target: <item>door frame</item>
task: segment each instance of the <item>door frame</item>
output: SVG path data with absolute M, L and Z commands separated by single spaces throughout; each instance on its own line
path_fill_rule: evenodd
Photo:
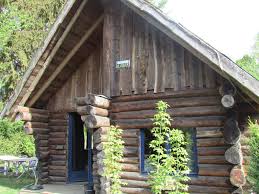
M 90 183 L 93 181 L 92 168 L 92 147 L 91 149 L 92 141 L 92 134 L 91 130 L 88 130 L 87 133 L 87 155 L 86 157 L 88 158 L 87 163 L 87 169 L 84 171 L 73 171 L 72 168 L 72 159 L 73 153 L 72 155 L 73 149 L 72 150 L 73 142 L 73 130 L 75 127 L 75 120 L 73 116 L 73 114 L 76 114 L 76 112 L 71 112 L 69 113 L 68 114 L 69 121 L 68 136 L 68 179 L 68 183 L 79 182 L 86 182 Z

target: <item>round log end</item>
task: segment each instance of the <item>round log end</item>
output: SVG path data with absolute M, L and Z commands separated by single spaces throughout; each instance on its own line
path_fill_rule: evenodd
M 240 140 L 241 132 L 238 126 L 238 122 L 234 119 L 231 118 L 227 120 L 226 121 L 224 125 L 224 129 L 223 133 L 224 139 L 227 144 L 231 144 L 233 145 L 235 144 Z
M 245 173 L 244 172 L 241 166 L 239 165 L 236 166 L 231 170 L 230 175 L 230 180 L 231 184 L 237 187 L 241 187 L 245 185 L 246 183 Z
M 33 128 L 28 127 L 24 126 L 24 130 L 25 134 L 30 135 L 34 134 L 33 133 Z
M 221 100 L 222 105 L 226 108 L 232 108 L 234 106 L 235 102 L 234 97 L 232 95 L 226 94 L 228 95 L 224 95 Z
M 238 144 L 234 145 L 228 149 L 225 153 L 225 158 L 229 163 L 234 164 L 241 164 L 243 159 L 241 150 L 241 146 L 238 142 Z
M 241 186 L 240 188 L 238 188 L 231 193 L 232 194 L 243 194 L 243 190 Z

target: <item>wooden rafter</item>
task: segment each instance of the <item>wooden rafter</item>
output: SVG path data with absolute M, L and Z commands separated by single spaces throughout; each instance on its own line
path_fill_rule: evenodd
M 51 75 L 47 81 L 44 84 L 37 92 L 28 103 L 28 105 L 29 107 L 33 105 L 39 98 L 43 93 L 49 86 L 52 82 L 58 75 L 60 73 L 70 60 L 75 54 L 83 44 L 92 34 L 103 20 L 104 16 L 103 13 L 92 26 L 88 29 L 84 35 L 80 40 L 75 46 L 64 59 L 56 69 Z
M 69 23 L 61 37 L 58 41 L 48 57 L 45 62 L 43 66 L 38 73 L 36 78 L 34 79 L 32 83 L 28 89 L 26 93 L 23 97 L 20 103 L 21 104 L 25 104 L 25 103 L 28 99 L 38 83 L 44 73 L 51 62 L 62 44 L 69 33 L 74 24 L 80 15 L 88 0 L 86 0 L 82 2 L 78 10 L 73 17 Z

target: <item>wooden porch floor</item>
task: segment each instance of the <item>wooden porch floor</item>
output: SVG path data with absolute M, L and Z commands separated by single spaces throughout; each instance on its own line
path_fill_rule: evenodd
M 20 192 L 20 194 L 84 194 L 84 185 L 82 184 L 71 184 L 61 185 L 51 184 L 47 184 L 42 186 L 44 187 L 42 190 L 34 191 L 22 189 Z

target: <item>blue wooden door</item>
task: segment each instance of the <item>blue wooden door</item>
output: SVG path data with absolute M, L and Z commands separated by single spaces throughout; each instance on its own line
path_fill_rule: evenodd
M 84 126 L 80 116 L 76 113 L 69 113 L 69 122 L 68 145 L 68 182 L 87 182 L 92 181 L 92 146 L 91 137 L 92 135 L 90 131 L 84 128 Z

